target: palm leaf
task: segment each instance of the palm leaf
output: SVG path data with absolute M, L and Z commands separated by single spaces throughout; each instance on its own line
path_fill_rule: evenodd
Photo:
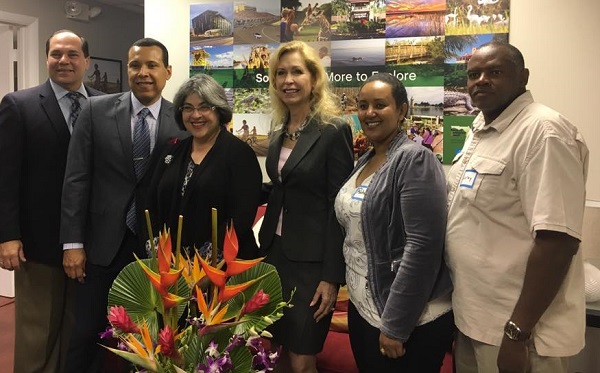
M 244 346 L 240 346 L 233 349 L 230 354 L 232 360 L 235 364 L 234 368 L 233 373 L 245 373 L 252 372 L 252 361 L 253 357 L 251 353 L 248 348 L 249 347 Z
M 227 283 L 232 285 L 246 282 L 253 279 L 259 278 L 261 279 L 237 296 L 228 301 L 229 309 L 227 317 L 236 315 L 244 305 L 258 290 L 262 289 L 265 293 L 269 294 L 269 301 L 266 305 L 250 314 L 246 314 L 240 319 L 240 323 L 234 326 L 231 330 L 233 334 L 243 334 L 253 326 L 258 332 L 263 330 L 271 323 L 264 319 L 264 316 L 268 316 L 274 322 L 282 316 L 276 314 L 282 301 L 281 282 L 277 272 L 274 266 L 267 263 L 261 262 L 248 270 L 238 275 L 232 276 Z
M 143 319 L 147 321 L 151 335 L 156 337 L 159 327 L 158 311 L 162 309 L 160 295 L 153 287 L 140 266 L 137 262 L 132 262 L 122 270 L 114 281 L 109 292 L 108 299 L 108 310 L 112 306 L 120 305 L 124 307 L 127 312 L 137 324 L 141 324 Z M 178 281 L 178 289 L 175 293 L 175 286 L 169 287 L 169 292 L 185 298 L 190 298 L 190 292 L 185 280 L 182 276 Z M 157 269 L 156 261 L 149 259 L 143 259 L 142 261 L 155 272 Z M 185 302 L 176 307 L 177 318 L 180 318 L 185 309 L 187 302 Z
M 104 346 L 103 346 L 117 355 L 134 364 L 139 367 L 147 369 L 151 371 L 157 371 L 157 365 L 155 361 L 148 359 L 146 359 L 134 353 L 129 352 Z

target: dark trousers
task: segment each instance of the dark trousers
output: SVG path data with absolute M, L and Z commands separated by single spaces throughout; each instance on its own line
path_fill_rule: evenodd
M 416 327 L 411 334 L 410 338 L 404 345 L 405 355 L 396 359 L 389 358 L 381 354 L 379 340 L 380 330 L 372 326 L 361 317 L 353 304 L 349 301 L 348 320 L 351 346 L 360 373 L 400 372 L 405 373 L 411 372 L 418 373 L 439 373 L 446 352 L 450 351 L 454 335 L 454 326 L 453 313 L 449 312 L 429 323 Z
M 98 344 L 102 342 L 98 334 L 103 332 L 109 324 L 107 318 L 108 294 L 114 280 L 122 269 L 128 264 L 135 260 L 133 253 L 140 255 L 136 249 L 140 246 L 139 241 L 128 229 L 117 255 L 108 267 L 86 263 L 86 275 L 84 284 L 77 283 L 75 298 L 75 320 L 76 326 L 72 332 L 67 359 L 66 373 L 96 373 L 105 371 L 104 364 L 107 350 Z M 114 373 L 114 368 L 109 370 Z

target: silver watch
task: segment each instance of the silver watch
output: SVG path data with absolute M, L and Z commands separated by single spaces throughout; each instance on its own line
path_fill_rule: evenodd
M 508 320 L 504 327 L 504 334 L 510 339 L 514 341 L 522 342 L 527 340 L 531 337 L 531 332 L 526 332 L 519 328 L 512 320 Z

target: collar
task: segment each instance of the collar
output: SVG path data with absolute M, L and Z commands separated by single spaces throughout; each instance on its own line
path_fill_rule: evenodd
M 154 103 L 148 106 L 143 105 L 135 96 L 132 91 L 131 93 L 132 111 L 132 115 L 135 117 L 143 108 L 147 107 L 150 111 L 153 117 L 153 118 L 158 119 L 158 118 L 160 111 L 162 100 L 162 98 L 158 100 Z
M 531 92 L 528 90 L 516 98 L 497 118 L 487 125 L 486 124 L 482 113 L 479 113 L 473 122 L 473 132 L 482 131 L 493 129 L 500 133 L 507 129 L 508 127 L 519 113 L 527 106 L 534 102 Z
M 70 92 L 58 84 L 49 79 L 51 87 L 55 94 L 57 100 L 59 100 L 63 98 L 66 94 Z M 74 92 L 78 92 L 86 98 L 88 98 L 88 94 L 83 84 L 83 82 L 78 89 Z

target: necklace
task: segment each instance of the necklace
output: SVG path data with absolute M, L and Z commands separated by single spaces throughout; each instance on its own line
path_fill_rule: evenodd
M 291 133 L 288 131 L 287 124 L 286 125 L 286 129 L 284 133 L 283 133 L 286 138 L 292 141 L 297 141 L 300 136 L 302 132 L 306 127 L 308 123 L 308 116 L 302 123 L 297 130 Z

